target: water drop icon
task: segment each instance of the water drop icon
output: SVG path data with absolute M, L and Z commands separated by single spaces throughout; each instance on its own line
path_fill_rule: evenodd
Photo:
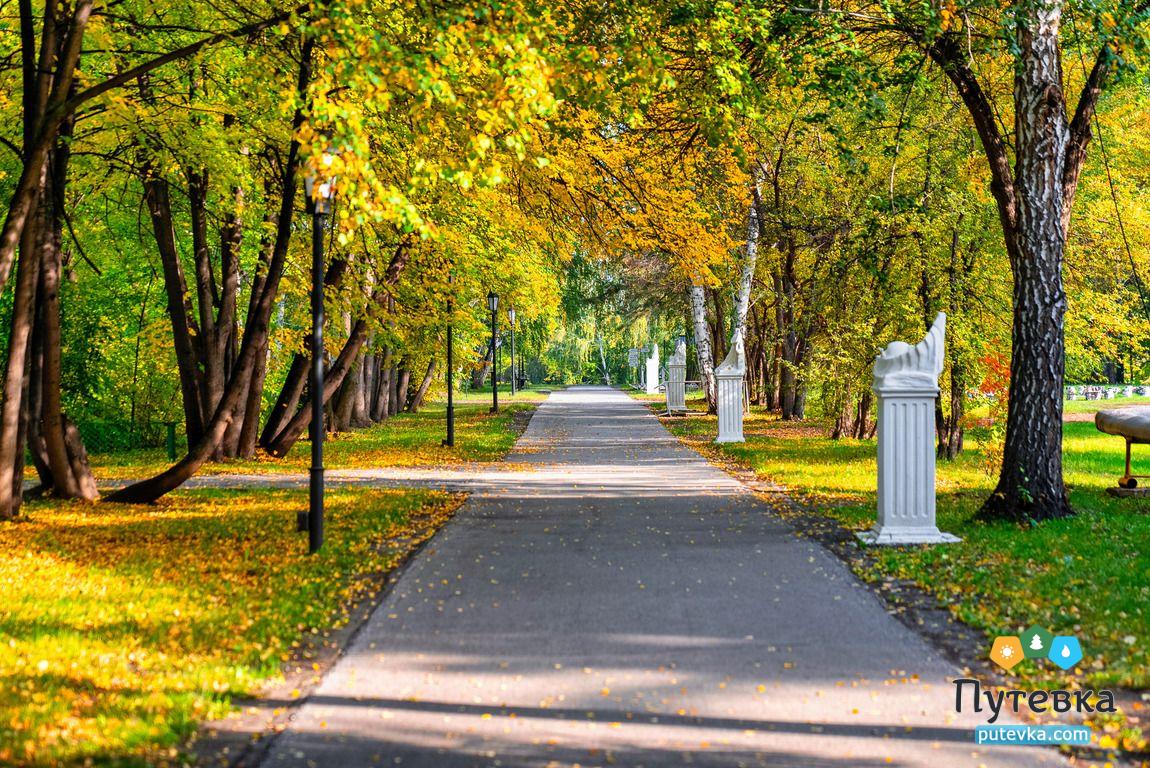
M 1070 649 L 1067 645 L 1063 645 L 1062 649 L 1061 654 L 1063 658 L 1068 658 L 1072 655 Z

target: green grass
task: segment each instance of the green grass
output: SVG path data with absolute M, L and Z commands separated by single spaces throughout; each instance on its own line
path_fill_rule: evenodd
M 494 461 L 506 454 L 517 438 L 513 425 L 516 415 L 530 411 L 547 396 L 536 387 L 514 395 L 500 391 L 500 414 L 490 414 L 490 391 L 464 393 L 455 397 L 456 439 L 453 449 L 440 445 L 446 434 L 446 403 L 429 403 L 417 413 L 401 413 L 375 426 L 332 436 L 325 442 L 325 466 L 330 469 L 348 469 L 393 466 L 423 466 L 446 465 L 475 461 Z M 93 455 L 89 457 L 96 479 L 136 479 L 149 476 L 165 469 L 170 463 L 163 448 Z M 305 435 L 285 457 L 278 459 L 262 453 L 254 459 L 209 463 L 202 468 L 201 474 L 240 473 L 305 473 L 310 462 L 310 444 Z
M 1150 407 L 1150 397 L 1118 397 L 1113 399 L 1088 401 L 1084 400 L 1064 401 L 1064 412 L 1068 414 L 1088 413 L 1092 414 L 1097 411 L 1115 407 L 1138 406 Z
M 0 579 L 6 587 L 0 622 L 6 648 L 0 659 L 0 764 L 154 766 L 172 760 L 198 721 L 226 714 L 231 696 L 253 694 L 291 658 L 301 656 L 300 639 L 346 624 L 351 603 L 378 590 L 382 580 L 367 575 L 389 569 L 445 520 L 457 504 L 457 497 L 423 490 L 330 489 L 326 543 L 319 555 L 306 556 L 306 534 L 295 533 L 295 511 L 307 505 L 304 490 L 198 491 L 172 494 L 157 506 L 111 506 L 34 502 L 26 505 L 24 520 L 0 527 Z
M 940 599 L 959 619 L 986 631 L 987 635 L 1010 634 L 1037 623 L 1057 633 L 1077 633 L 1084 645 L 1088 658 L 1073 676 L 1049 666 L 1026 662 L 1015 670 L 1023 681 L 1146 688 L 1150 685 L 1150 557 L 1150 499 L 1115 499 L 1104 492 L 1122 472 L 1122 440 L 1096 432 L 1092 423 L 1066 423 L 1064 440 L 1066 477 L 1077 516 L 1028 527 L 1007 523 L 984 524 L 972 518 L 993 487 L 976 440 L 968 440 L 968 450 L 954 462 L 938 462 L 938 526 L 963 538 L 962 544 L 936 547 L 877 549 L 874 570 L 861 575 L 870 579 L 889 576 L 911 579 Z M 701 415 L 666 422 L 672 431 L 710 455 L 731 459 L 786 487 L 850 529 L 864 530 L 874 523 L 876 463 L 874 440 L 829 440 L 826 429 L 814 423 L 792 424 L 756 411 L 745 421 L 746 443 L 714 446 L 715 419 Z M 986 649 L 971 649 L 971 656 L 984 657 Z

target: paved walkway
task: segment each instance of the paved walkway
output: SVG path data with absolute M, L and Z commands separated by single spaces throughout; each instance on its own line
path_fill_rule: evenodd
M 969 728 L 980 720 L 956 720 L 952 666 L 886 612 L 882 604 L 820 545 L 798 538 L 743 486 L 678 443 L 642 405 L 606 388 L 578 388 L 556 393 L 540 407 L 509 461 L 531 465 L 529 471 L 494 472 L 407 570 L 346 653 L 272 747 L 263 766 L 417 766 L 424 768 L 590 766 L 971 766 L 1061 765 L 1053 750 L 976 749 Z

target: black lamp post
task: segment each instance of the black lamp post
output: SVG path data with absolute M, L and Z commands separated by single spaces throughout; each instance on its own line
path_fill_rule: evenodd
M 446 437 L 441 445 L 453 448 L 455 435 L 453 392 L 453 301 L 450 293 L 447 302 L 447 312 L 448 318 L 446 332 L 446 360 L 447 416 Z M 448 279 L 449 287 L 454 281 L 450 274 Z
M 324 535 L 324 478 L 323 457 L 324 425 L 324 350 L 323 335 L 324 313 L 324 266 L 323 239 L 334 193 L 335 178 L 329 176 L 321 179 L 312 171 L 305 178 L 305 190 L 308 209 L 312 216 L 312 276 L 311 297 L 312 333 L 311 338 L 312 366 L 310 388 L 312 412 L 311 419 L 311 466 L 309 470 L 309 506 L 306 515 L 301 514 L 297 523 L 308 531 L 309 553 L 317 553 L 322 546 Z M 321 161 L 325 171 L 330 168 L 335 158 L 330 151 L 325 151 Z
M 492 367 L 492 402 L 491 413 L 499 413 L 498 396 L 498 371 L 496 338 L 497 330 L 497 313 L 499 300 L 499 296 L 494 291 L 490 291 L 487 297 L 488 305 L 491 316 L 491 345 Z
M 511 380 L 511 395 L 514 396 L 517 390 L 517 381 L 515 354 L 515 330 L 516 312 L 514 308 L 509 308 L 508 313 L 510 330 L 511 356 L 510 364 Z

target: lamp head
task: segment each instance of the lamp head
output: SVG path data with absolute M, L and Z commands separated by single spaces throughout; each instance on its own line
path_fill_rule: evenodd
M 322 176 L 310 169 L 304 180 L 305 190 L 308 205 L 313 213 L 325 215 L 330 213 L 337 177 L 330 173 L 335 161 L 335 152 L 329 147 L 321 155 L 319 163 Z
M 493 291 L 489 291 L 487 298 L 489 310 L 494 313 L 498 310 L 499 297 L 498 294 Z

